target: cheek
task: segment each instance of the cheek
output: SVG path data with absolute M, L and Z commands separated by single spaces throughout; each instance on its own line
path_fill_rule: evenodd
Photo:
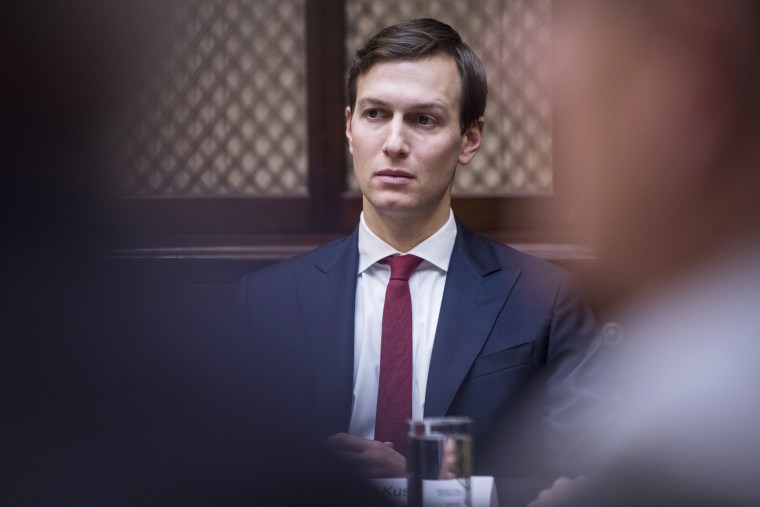
M 424 150 L 418 150 L 418 156 L 427 161 L 426 165 L 430 166 L 432 173 L 437 175 L 443 179 L 453 176 L 459 157 L 461 150 L 461 140 L 444 139 L 436 143 L 428 143 Z
M 355 169 L 364 169 L 368 162 L 377 151 L 378 148 L 374 146 L 374 136 L 368 133 L 358 132 L 355 129 L 351 152 L 353 156 L 354 165 Z

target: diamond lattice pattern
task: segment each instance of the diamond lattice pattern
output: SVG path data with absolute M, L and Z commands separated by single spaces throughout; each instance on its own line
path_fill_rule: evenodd
M 114 170 L 120 196 L 167 196 L 302 195 L 307 192 L 304 0 L 183 0 L 173 3 L 171 15 L 150 82 L 136 98 L 127 117 Z

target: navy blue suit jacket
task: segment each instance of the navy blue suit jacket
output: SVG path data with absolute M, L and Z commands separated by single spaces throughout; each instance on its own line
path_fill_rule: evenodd
M 578 432 L 584 424 L 577 416 L 595 396 L 588 389 L 590 355 L 598 345 L 594 317 L 579 295 L 574 276 L 560 268 L 479 236 L 460 225 L 449 266 L 427 381 L 425 416 L 466 415 L 474 419 L 474 441 L 487 445 L 476 451 L 476 472 L 492 475 L 535 476 L 551 465 L 558 466 L 571 447 L 583 445 Z M 274 393 L 270 407 L 291 430 L 318 438 L 347 431 L 352 407 L 355 297 L 359 256 L 357 231 L 350 235 L 292 259 L 244 276 L 236 300 L 237 341 L 235 350 L 244 370 L 258 373 L 256 389 Z M 550 464 L 545 459 L 547 446 L 556 451 Z M 486 466 L 486 453 L 494 455 Z M 574 387 L 582 379 L 583 390 Z

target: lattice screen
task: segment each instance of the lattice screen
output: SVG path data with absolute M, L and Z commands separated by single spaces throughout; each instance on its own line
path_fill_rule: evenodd
M 119 195 L 152 196 L 299 195 L 307 192 L 304 0 L 182 0 L 173 3 L 171 21 L 166 28 L 164 43 L 153 80 L 132 106 L 115 165 Z
M 130 107 L 114 169 L 120 196 L 217 196 L 304 195 L 307 191 L 308 175 L 306 118 L 304 6 L 306 0 L 181 0 L 173 3 L 172 17 L 166 27 L 157 66 L 150 83 Z M 547 88 L 539 65 L 549 45 L 550 0 L 347 0 L 347 51 L 350 56 L 362 41 L 386 25 L 410 17 L 433 16 L 453 25 L 483 58 L 489 75 L 489 97 L 485 140 L 479 153 L 470 165 L 459 169 L 455 186 L 457 192 L 543 192 L 552 189 L 551 114 Z M 355 188 L 351 170 L 347 172 L 350 187 Z
M 469 165 L 458 168 L 454 191 L 461 193 L 477 192 L 542 193 L 552 189 L 552 151 L 550 98 L 547 83 L 547 53 L 549 49 L 551 0 L 347 0 L 347 61 L 349 65 L 358 46 L 383 27 L 401 20 L 420 17 L 434 17 L 453 26 L 482 59 L 487 71 L 489 86 L 488 104 L 486 110 L 486 133 L 480 151 Z M 347 177 L 349 187 L 357 188 L 350 170 Z

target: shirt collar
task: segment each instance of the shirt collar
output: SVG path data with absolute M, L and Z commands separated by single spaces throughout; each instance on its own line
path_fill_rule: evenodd
M 362 273 L 372 265 L 389 256 L 406 253 L 416 255 L 445 272 L 447 272 L 456 237 L 457 229 L 453 211 L 450 210 L 449 218 L 445 224 L 431 236 L 416 246 L 408 252 L 400 252 L 381 239 L 367 227 L 363 211 L 360 217 L 360 224 L 358 234 L 359 266 L 358 273 Z

